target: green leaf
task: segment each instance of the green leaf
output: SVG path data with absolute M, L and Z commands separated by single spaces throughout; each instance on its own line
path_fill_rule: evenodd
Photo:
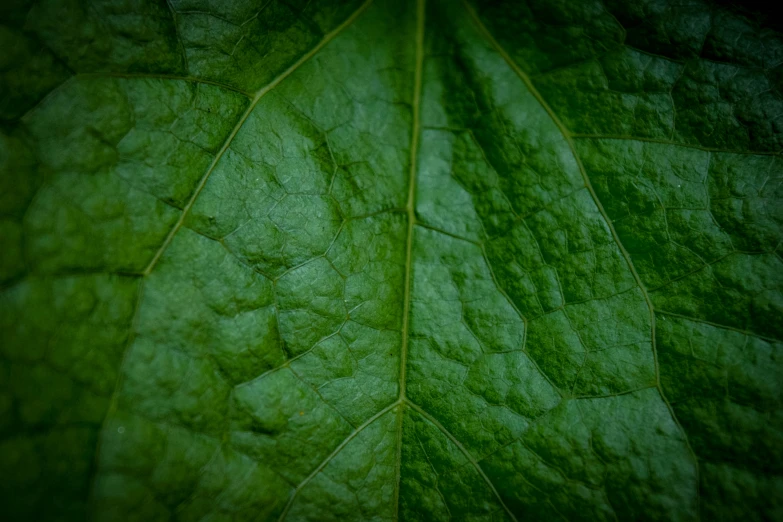
M 3 520 L 189 521 L 408 520 L 783 520 L 783 82 L 783 38 L 761 14 L 705 0 L 518 0 L 230 1 L 206 0 L 13 0 L 0 7 L 0 465 Z

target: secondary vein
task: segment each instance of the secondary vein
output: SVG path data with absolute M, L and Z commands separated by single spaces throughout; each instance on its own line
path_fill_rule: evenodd
M 354 430 L 350 435 L 339 444 L 327 458 L 322 461 L 320 465 L 297 486 L 288 501 L 278 520 L 280 522 L 285 519 L 299 492 L 305 486 L 320 473 L 333 458 L 351 441 L 363 430 L 382 416 L 396 407 L 400 406 L 400 400 L 395 402 L 387 406 L 368 419 Z
M 611 235 L 626 263 L 648 307 L 650 320 L 651 340 L 655 370 L 656 387 L 662 400 L 669 411 L 672 419 L 678 427 L 691 455 L 698 476 L 700 471 L 698 458 L 690 443 L 687 434 L 676 415 L 674 410 L 664 392 L 661 384 L 655 333 L 655 310 L 649 295 L 638 274 L 627 251 L 621 241 L 595 191 L 581 161 L 576 149 L 572 133 L 568 130 L 535 87 L 528 76 L 494 37 L 480 19 L 478 15 L 467 0 L 463 0 L 463 5 L 479 31 L 519 78 L 547 113 L 565 140 L 576 162 L 585 186 L 590 194 L 593 201 L 604 220 Z
M 456 446 L 482 478 L 492 492 L 499 503 L 511 520 L 516 522 L 517 518 L 504 502 L 501 496 L 478 462 L 454 435 L 449 432 L 439 421 L 420 406 L 406 399 L 405 404 L 418 413 L 432 424 Z
M 150 274 L 182 225 L 211 174 L 239 131 L 242 127 L 258 103 L 265 95 L 298 69 L 338 35 L 355 21 L 370 4 L 373 0 L 366 0 L 354 13 L 339 26 L 328 34 L 313 48 L 305 54 L 268 84 L 256 92 L 250 104 L 223 144 L 205 173 L 200 180 L 196 188 L 182 211 L 178 220 L 172 228 L 161 246 L 143 272 L 145 276 Z

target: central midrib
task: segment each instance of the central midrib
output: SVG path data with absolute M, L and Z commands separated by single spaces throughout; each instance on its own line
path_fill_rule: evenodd
M 412 130 L 410 152 L 410 161 L 407 202 L 405 208 L 407 216 L 406 252 L 405 261 L 401 349 L 400 357 L 399 398 L 402 402 L 406 397 L 406 368 L 409 331 L 409 324 L 412 278 L 412 256 L 414 228 L 416 224 L 415 199 L 416 194 L 417 161 L 420 129 L 420 107 L 424 46 L 424 14 L 425 0 L 417 0 L 417 14 L 416 53 L 414 79 L 414 89 L 412 101 Z
M 406 371 L 410 324 L 410 310 L 412 279 L 412 258 L 414 227 L 416 223 L 415 200 L 416 192 L 417 162 L 420 128 L 420 107 L 424 50 L 425 12 L 425 0 L 417 0 L 415 53 L 414 84 L 412 100 L 412 121 L 408 184 L 408 193 L 406 203 L 407 226 L 404 279 L 404 288 L 400 353 L 399 386 L 397 417 L 394 505 L 395 520 L 399 520 L 399 514 L 401 474 L 401 456 L 403 440 L 403 404 L 406 399 Z

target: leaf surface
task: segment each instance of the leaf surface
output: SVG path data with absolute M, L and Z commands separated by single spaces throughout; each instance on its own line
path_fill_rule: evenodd
M 0 497 L 9 520 L 257 521 L 262 520 L 774 520 L 783 518 L 781 387 L 783 323 L 783 159 L 782 36 L 750 12 L 704 2 L 374 0 L 366 2 L 48 0 L 0 7 L 0 93 L 0 465 L 7 476 Z

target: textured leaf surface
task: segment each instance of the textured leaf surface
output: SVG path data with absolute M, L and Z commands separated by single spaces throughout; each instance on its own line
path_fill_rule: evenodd
M 783 236 L 783 37 L 751 13 L 697 0 L 682 1 L 359 1 L 19 0 L 0 6 L 0 459 L 3 520 L 263 521 L 268 520 L 783 520 L 783 260 L 780 247 Z

